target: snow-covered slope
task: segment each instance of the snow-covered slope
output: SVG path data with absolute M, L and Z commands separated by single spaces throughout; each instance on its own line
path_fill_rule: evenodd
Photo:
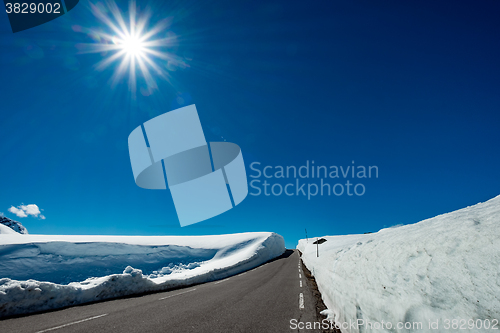
M 251 269 L 282 254 L 285 250 L 283 237 L 274 233 L 263 232 L 210 236 L 68 236 L 24 235 L 16 234 L 0 235 L 0 317 L 49 309 L 137 293 L 167 289 L 220 279 Z
M 23 234 L 28 234 L 28 232 L 27 230 L 20 222 L 12 220 L 6 217 L 2 216 L 0 216 L 0 225 L 4 225 L 4 226 L 8 227 L 18 233 Z
M 413 224 L 387 229 L 371 234 L 323 237 L 328 241 L 318 246 L 320 258 L 316 258 L 316 247 L 311 241 L 300 240 L 297 247 L 303 254 L 302 260 L 315 277 L 327 308 L 325 314 L 340 324 L 364 320 L 365 327 L 345 327 L 342 332 L 459 332 L 480 332 L 479 324 L 490 323 L 490 330 L 494 323 L 500 328 L 500 195 L 489 201 Z M 396 328 L 399 322 L 405 323 L 422 322 L 422 329 L 409 330 Z M 380 329 L 381 321 L 392 324 L 392 329 Z M 366 325 L 367 321 L 379 323 L 378 330 Z M 454 319 L 458 320 L 458 327 L 451 326 Z M 438 324 L 429 329 L 429 322 Z
M 14 230 L 9 227 L 6 226 L 0 223 L 0 234 L 17 234 Z

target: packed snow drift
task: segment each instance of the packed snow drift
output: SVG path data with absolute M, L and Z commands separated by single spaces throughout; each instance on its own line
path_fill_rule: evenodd
M 5 225 L 0 223 L 0 234 L 15 234 L 18 233 L 9 227 Z
M 342 333 L 373 332 L 478 332 L 500 328 L 500 195 L 489 201 L 413 224 L 387 229 L 371 234 L 321 237 L 327 241 L 319 245 L 319 258 L 317 258 L 317 245 L 311 244 L 317 239 L 300 240 L 297 247 L 302 253 L 302 259 L 315 278 L 327 308 L 324 313 L 339 326 L 343 324 Z M 350 323 L 364 324 L 359 326 Z
M 281 255 L 285 250 L 283 237 L 274 233 L 250 233 L 210 236 L 69 236 L 25 235 L 1 232 L 0 237 L 0 317 L 51 309 L 132 294 L 170 289 L 224 278 L 253 268 Z

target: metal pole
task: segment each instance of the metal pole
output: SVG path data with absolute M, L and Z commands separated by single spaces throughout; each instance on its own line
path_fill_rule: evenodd
M 317 257 L 319 257 L 319 244 L 318 237 L 316 242 L 317 244 Z

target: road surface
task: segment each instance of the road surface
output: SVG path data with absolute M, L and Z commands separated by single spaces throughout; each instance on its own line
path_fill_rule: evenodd
M 291 319 L 300 322 L 316 322 L 316 317 L 313 297 L 308 287 L 300 266 L 298 251 L 287 250 L 281 257 L 249 271 L 221 280 L 181 289 L 84 305 L 23 317 L 0 320 L 0 333 L 67 333 L 114 332 L 118 333 L 131 332 L 147 333 L 152 332 L 191 332 L 212 333 L 225 332 L 266 333 L 299 332 L 303 330 L 291 329 Z M 315 332 L 310 329 L 303 332 Z

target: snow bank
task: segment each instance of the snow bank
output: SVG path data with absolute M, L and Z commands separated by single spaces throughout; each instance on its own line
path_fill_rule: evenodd
M 51 309 L 132 294 L 170 289 L 224 278 L 253 268 L 282 254 L 285 250 L 283 237 L 274 233 L 244 233 L 240 234 L 209 236 L 60 236 L 5 234 L 0 234 L 0 317 Z
M 355 322 L 359 319 L 364 321 L 365 326 L 342 328 L 343 332 L 355 333 L 362 332 L 476 332 L 483 331 L 476 326 L 487 320 L 492 324 L 500 319 L 500 195 L 489 201 L 413 224 L 387 229 L 371 234 L 323 237 L 328 241 L 318 246 L 320 258 L 316 258 L 316 245 L 311 244 L 314 240 L 300 240 L 297 248 L 303 253 L 302 260 L 315 277 L 324 301 L 328 308 L 324 314 L 339 324 Z M 393 328 L 375 329 L 376 323 L 389 323 Z M 397 328 L 398 323 L 411 325 L 412 329 Z M 458 320 L 459 329 L 452 327 L 454 318 Z M 421 329 L 417 329 L 419 321 L 423 324 Z M 429 330 L 429 320 L 434 324 Z M 500 330 L 500 323 L 495 327 Z
M 9 227 L 5 225 L 0 223 L 0 234 L 16 234 L 16 231 L 15 231 Z

